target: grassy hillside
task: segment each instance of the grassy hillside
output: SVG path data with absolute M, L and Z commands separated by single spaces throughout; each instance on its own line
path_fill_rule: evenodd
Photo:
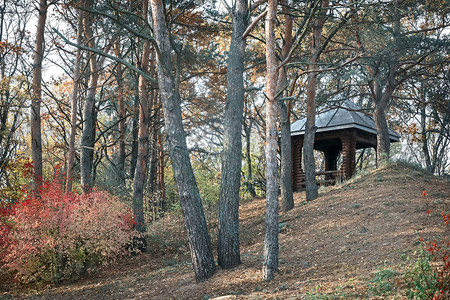
M 174 213 L 149 227 L 149 243 L 152 252 L 123 260 L 106 268 L 92 272 L 89 277 L 75 283 L 39 291 L 32 291 L 16 287 L 12 292 L 10 284 L 0 285 L 0 298 L 23 297 L 28 294 L 32 299 L 208 299 L 223 296 L 240 299 L 264 299 L 268 298 L 291 299 L 338 299 L 342 298 L 359 299 L 403 299 L 407 289 L 403 275 L 409 263 L 416 261 L 417 252 L 420 248 L 418 237 L 428 240 L 441 239 L 450 235 L 450 227 L 443 224 L 442 211 L 450 212 L 450 183 L 438 179 L 421 171 L 397 164 L 359 176 L 339 186 L 322 188 L 318 199 L 310 203 L 304 202 L 304 193 L 295 194 L 295 209 L 280 216 L 280 271 L 273 282 L 262 282 L 261 277 L 264 225 L 265 199 L 257 199 L 241 204 L 242 265 L 233 270 L 221 270 L 209 281 L 197 284 L 194 279 L 181 216 Z M 215 218 L 213 213 L 208 213 L 213 241 L 216 234 Z M 427 191 L 426 198 L 422 197 L 423 190 Z

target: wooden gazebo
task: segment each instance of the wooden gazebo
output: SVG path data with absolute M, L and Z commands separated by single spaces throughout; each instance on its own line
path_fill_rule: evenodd
M 377 142 L 376 135 L 376 127 L 373 119 L 369 116 L 362 113 L 360 107 L 349 101 L 345 101 L 340 107 L 327 110 L 317 115 L 315 121 L 317 129 L 315 137 L 314 149 L 323 152 L 325 161 L 325 171 L 316 172 L 316 176 L 322 175 L 328 182 L 332 182 L 339 178 L 349 178 L 354 174 L 355 168 L 355 155 L 357 149 L 373 147 L 376 149 Z M 304 173 L 302 167 L 302 153 L 303 141 L 305 132 L 306 118 L 295 121 L 291 125 L 292 158 L 293 162 L 293 187 L 294 191 L 299 191 L 304 189 Z M 398 134 L 389 129 L 390 142 L 398 142 L 400 138 Z M 341 167 L 338 170 L 338 160 L 340 152 L 342 155 Z

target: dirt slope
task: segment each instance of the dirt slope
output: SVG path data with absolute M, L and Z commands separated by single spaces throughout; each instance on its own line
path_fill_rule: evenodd
M 0 286 L 0 299 L 19 298 L 42 299 L 209 299 L 222 296 L 240 299 L 338 299 L 342 298 L 401 299 L 405 297 L 403 278 L 395 273 L 405 257 L 410 256 L 418 249 L 418 235 L 427 240 L 450 236 L 450 228 L 443 225 L 441 211 L 450 211 L 450 183 L 401 165 L 391 165 L 336 187 L 321 189 L 319 198 L 311 203 L 304 203 L 304 193 L 295 194 L 295 209 L 280 216 L 280 272 L 271 283 L 261 282 L 261 275 L 264 227 L 264 199 L 257 199 L 241 205 L 242 265 L 233 270 L 221 270 L 207 282 L 195 283 L 186 245 L 180 216 L 171 216 L 151 226 L 149 241 L 153 252 L 125 259 L 114 265 L 92 272 L 89 277 L 72 284 L 35 291 L 17 287 L 12 291 L 2 291 Z M 384 271 L 392 275 L 387 288 L 373 279 L 376 274 Z M 422 198 L 423 189 L 427 191 L 427 197 Z M 213 241 L 216 229 L 212 223 Z M 10 284 L 2 289 L 12 288 Z

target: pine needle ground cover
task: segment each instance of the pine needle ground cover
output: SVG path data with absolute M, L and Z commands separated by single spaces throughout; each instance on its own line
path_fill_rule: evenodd
M 261 282 L 265 199 L 256 199 L 243 203 L 240 208 L 241 246 L 242 265 L 232 270 L 221 270 L 208 281 L 196 284 L 192 270 L 181 216 L 173 214 L 150 226 L 148 235 L 150 252 L 121 260 L 113 265 L 98 270 L 74 284 L 59 286 L 50 286 L 43 290 L 34 290 L 30 287 L 13 285 L 4 274 L 0 274 L 0 297 L 7 299 L 17 298 L 50 299 L 208 299 L 227 295 L 233 299 L 405 299 L 414 288 L 407 283 L 405 275 L 417 259 L 424 241 L 440 241 L 450 236 L 450 227 L 445 225 L 441 213 L 450 211 L 450 183 L 409 167 L 397 164 L 359 176 L 339 186 L 320 189 L 319 198 L 310 203 L 305 202 L 303 193 L 295 194 L 295 209 L 280 216 L 280 271 L 272 282 Z M 216 223 L 210 223 L 212 239 L 216 236 Z M 430 267 L 437 268 L 443 265 L 438 261 L 430 261 Z

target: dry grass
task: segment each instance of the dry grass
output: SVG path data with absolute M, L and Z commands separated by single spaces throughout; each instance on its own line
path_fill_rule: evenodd
M 284 225 L 280 233 L 280 272 L 272 282 L 261 282 L 265 204 L 264 199 L 256 199 L 241 205 L 241 239 L 242 265 L 232 270 L 220 270 L 208 282 L 196 283 L 194 279 L 181 217 L 172 215 L 151 226 L 149 232 L 150 253 L 125 259 L 114 265 L 92 272 L 89 277 L 76 283 L 32 292 L 23 287 L 0 285 L 0 298 L 5 297 L 40 299 L 207 299 L 229 295 L 233 299 L 343 299 L 403 299 L 405 294 L 402 276 L 398 275 L 401 257 L 412 255 L 417 248 L 418 234 L 425 239 L 433 239 L 450 235 L 449 227 L 444 227 L 439 213 L 450 209 L 450 184 L 427 174 L 401 165 L 393 165 L 353 179 L 339 186 L 321 189 L 319 198 L 311 203 L 304 203 L 304 193 L 295 194 L 295 209 L 285 214 L 281 214 L 280 219 Z M 378 289 L 375 273 L 389 278 L 391 285 L 386 290 Z M 215 236 L 216 224 L 210 224 L 213 238 Z M 422 200 L 423 188 L 427 190 L 428 196 Z M 429 208 L 432 215 L 426 214 Z

